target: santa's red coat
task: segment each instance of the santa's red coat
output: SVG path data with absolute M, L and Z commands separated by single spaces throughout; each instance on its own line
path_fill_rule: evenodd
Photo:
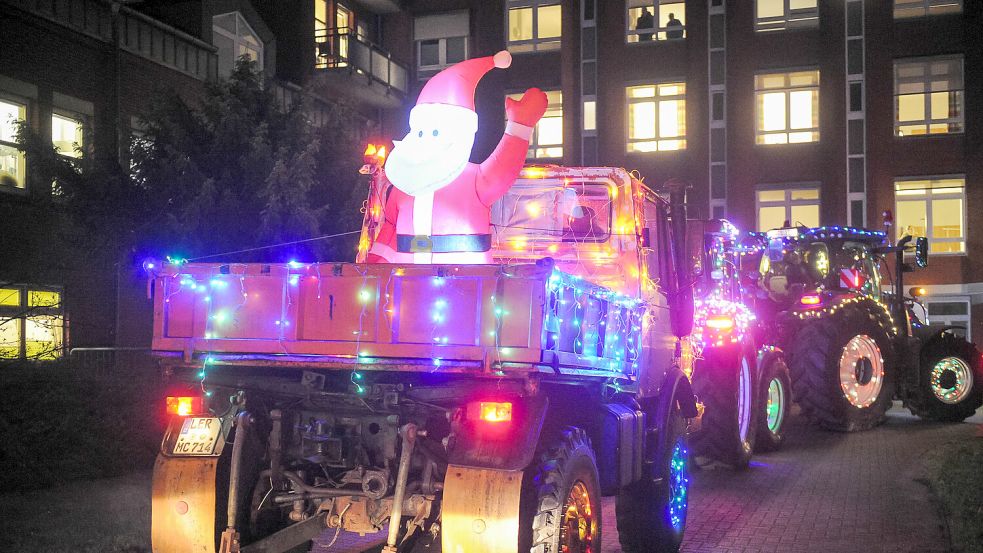
M 452 181 L 432 194 L 413 197 L 393 186 L 386 202 L 382 226 L 370 253 L 380 258 L 375 261 L 394 263 L 466 263 L 472 264 L 492 263 L 491 252 L 409 253 L 397 253 L 396 235 L 426 236 L 490 234 L 490 207 L 508 191 L 521 171 L 528 147 L 528 140 L 506 133 L 492 154 L 481 164 L 467 163 L 462 172 Z

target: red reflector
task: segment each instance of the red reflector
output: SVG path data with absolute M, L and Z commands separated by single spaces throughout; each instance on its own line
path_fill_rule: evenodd
M 512 418 L 512 402 L 481 402 L 469 403 L 468 408 L 468 418 L 474 420 L 479 420 L 491 423 L 509 422 Z
M 202 412 L 202 398 L 199 396 L 168 396 L 166 399 L 166 412 L 168 415 L 187 416 L 194 414 L 198 414 Z
M 818 295 L 805 295 L 800 298 L 800 303 L 804 305 L 817 305 L 821 303 L 821 297 Z
M 706 326 L 718 330 L 728 330 L 733 328 L 734 324 L 734 320 L 728 316 L 714 316 L 708 318 L 706 321 Z

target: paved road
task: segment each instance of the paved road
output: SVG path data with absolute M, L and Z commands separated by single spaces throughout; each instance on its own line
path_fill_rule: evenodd
M 710 467 L 694 474 L 690 517 L 682 550 L 686 553 L 880 553 L 939 553 L 948 551 L 945 529 L 925 486 L 917 481 L 924 455 L 946 442 L 968 438 L 982 431 L 983 417 L 978 413 L 971 424 L 943 425 L 924 423 L 895 408 L 886 424 L 868 433 L 840 434 L 818 431 L 793 418 L 791 436 L 783 451 L 757 456 L 750 470 L 737 473 L 725 467 Z M 143 553 L 149 551 L 149 471 L 125 477 L 73 484 L 30 494 L 0 494 L 0 550 L 21 553 L 65 551 L 101 553 Z M 603 553 L 620 553 L 615 526 L 613 498 L 604 501 Z M 320 553 L 362 552 L 369 543 L 358 546 L 344 534 L 332 548 L 325 549 L 333 534 L 324 534 L 315 550 Z

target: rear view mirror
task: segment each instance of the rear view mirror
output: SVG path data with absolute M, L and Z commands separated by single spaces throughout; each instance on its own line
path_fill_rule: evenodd
M 926 237 L 917 237 L 915 245 L 915 261 L 918 267 L 925 268 L 928 264 L 928 241 Z

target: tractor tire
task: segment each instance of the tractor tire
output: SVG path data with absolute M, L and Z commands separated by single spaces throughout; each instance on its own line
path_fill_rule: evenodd
M 837 312 L 808 324 L 797 332 L 788 353 L 793 393 L 805 416 L 811 421 L 828 430 L 851 432 L 870 429 L 883 422 L 893 399 L 892 348 L 888 332 L 862 303 L 841 305 Z
M 528 476 L 522 492 L 526 515 L 520 520 L 532 520 L 524 533 L 520 550 L 532 553 L 584 553 L 600 551 L 602 524 L 601 493 L 595 455 L 589 439 L 583 430 L 575 427 L 566 427 L 558 439 L 541 453 L 538 464 L 534 463 L 532 470 L 526 472 Z
M 764 360 L 765 365 L 762 371 L 759 386 L 757 406 L 757 432 L 755 436 L 755 450 L 759 452 L 775 451 L 779 449 L 784 441 L 786 425 L 790 410 L 792 395 L 791 381 L 788 368 L 781 355 Z
M 658 434 L 661 440 L 655 463 L 646 462 L 647 477 L 621 490 L 616 499 L 616 516 L 621 548 L 626 553 L 677 553 L 683 538 L 688 507 L 689 483 L 689 453 L 685 444 L 686 424 L 677 406 L 671 414 L 666 428 Z
M 755 381 L 753 376 L 756 372 L 752 355 L 747 351 L 753 351 L 736 346 L 723 348 L 704 348 L 703 359 L 697 361 L 693 373 L 692 384 L 694 393 L 705 406 L 700 430 L 690 437 L 691 450 L 694 455 L 708 457 L 742 470 L 748 467 L 754 449 L 756 428 L 754 413 L 757 396 L 755 392 Z
M 909 410 L 915 415 L 925 419 L 943 422 L 960 422 L 973 415 L 983 403 L 983 382 L 980 378 L 980 353 L 973 344 L 947 333 L 926 343 L 921 352 L 919 371 L 919 388 L 915 399 L 908 404 Z

